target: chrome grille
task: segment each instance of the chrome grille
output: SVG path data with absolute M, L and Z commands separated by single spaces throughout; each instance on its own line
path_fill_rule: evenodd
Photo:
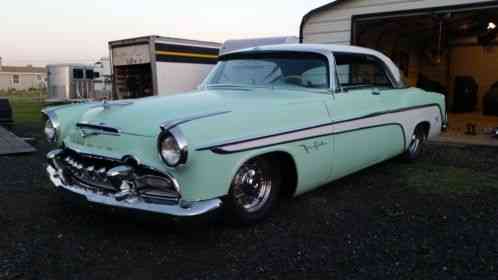
M 113 164 L 109 162 L 101 162 L 94 160 L 91 162 L 80 157 L 76 157 L 73 155 L 67 155 L 59 159 L 57 163 L 62 166 L 65 172 L 71 179 L 83 184 L 88 187 L 95 188 L 107 191 L 114 192 L 118 191 L 113 186 L 107 177 L 106 174 L 109 169 L 112 168 Z
M 125 162 L 89 155 L 83 155 L 67 148 L 61 155 L 54 159 L 54 163 L 58 169 L 63 170 L 64 177 L 69 180 L 74 184 L 100 192 L 106 192 L 116 194 L 120 192 L 121 182 L 117 182 L 108 177 L 108 171 L 118 166 L 125 164 Z M 147 201 L 161 202 L 161 200 L 177 200 L 180 196 L 173 179 L 158 172 L 144 167 L 140 167 L 132 164 L 133 168 L 133 179 L 128 183 L 132 185 L 134 191 Z

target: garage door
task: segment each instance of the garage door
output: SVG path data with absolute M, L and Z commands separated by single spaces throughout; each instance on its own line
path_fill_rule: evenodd
M 476 133 L 487 133 L 498 125 L 498 2 L 491 4 L 481 4 L 462 6 L 357 16 L 353 16 L 352 37 L 353 44 L 376 49 L 390 56 L 404 73 L 407 84 L 446 94 L 449 114 L 456 116 L 452 128 L 463 133 L 468 132 L 470 125 L 476 126 L 472 130 Z

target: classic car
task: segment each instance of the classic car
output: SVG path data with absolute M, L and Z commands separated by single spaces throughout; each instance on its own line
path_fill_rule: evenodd
M 199 215 L 221 207 L 230 219 L 244 223 L 255 223 L 268 216 L 280 197 L 300 195 L 332 181 L 401 154 L 408 160 L 416 160 L 426 139 L 437 136 L 446 125 L 447 119 L 443 95 L 405 86 L 399 70 L 389 58 L 377 51 L 357 47 L 330 45 L 296 44 L 255 47 L 221 55 L 216 66 L 195 92 L 171 96 L 89 103 L 48 108 L 43 111 L 47 118 L 45 132 L 48 139 L 55 147 L 47 156 L 48 161 L 47 172 L 56 188 L 76 193 L 95 203 L 180 216 Z

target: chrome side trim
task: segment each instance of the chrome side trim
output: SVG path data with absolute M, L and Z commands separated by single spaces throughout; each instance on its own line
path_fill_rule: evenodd
M 198 151 L 208 150 L 234 144 L 238 144 L 251 141 L 269 138 L 271 137 L 275 137 L 283 135 L 296 133 L 298 132 L 326 127 L 333 124 L 330 122 L 321 122 L 319 123 L 314 123 L 307 126 L 303 126 L 299 128 L 290 130 L 280 130 L 275 132 L 271 134 L 267 134 L 256 136 L 257 135 L 252 136 L 244 137 L 233 138 L 221 141 L 214 142 L 210 144 L 204 145 L 196 148 L 197 152 Z
M 401 113 L 409 112 L 413 114 L 422 110 L 427 110 L 434 107 L 439 109 L 438 114 L 442 114 L 441 108 L 437 103 L 410 107 L 393 110 L 378 112 L 355 118 L 325 123 L 313 126 L 270 134 L 257 137 L 248 137 L 223 141 L 207 146 L 203 146 L 196 149 L 198 151 L 208 150 L 220 154 L 226 154 L 262 148 L 304 140 L 321 137 L 350 132 L 358 130 L 386 126 L 399 126 L 404 136 L 404 145 L 406 150 L 406 144 L 408 140 L 406 131 L 412 129 L 407 129 L 410 125 L 411 119 L 404 115 L 398 115 Z
M 164 122 L 161 125 L 161 129 L 166 130 L 168 130 L 174 127 L 194 120 L 211 117 L 229 113 L 231 113 L 231 111 L 217 111 L 219 112 L 203 113 L 196 114 L 182 118 L 177 119 Z
M 121 133 L 119 129 L 108 126 L 104 124 L 92 124 L 81 122 L 75 125 L 79 128 L 81 137 L 85 138 L 91 136 L 103 135 L 116 136 L 120 136 Z
M 125 199 L 121 201 L 112 195 L 94 192 L 78 186 L 74 185 L 65 184 L 62 173 L 57 171 L 56 169 L 49 165 L 48 164 L 47 171 L 50 179 L 56 188 L 61 188 L 74 193 L 84 196 L 89 202 L 122 208 L 133 209 L 157 213 L 183 217 L 195 216 L 203 214 L 218 208 L 220 207 L 222 203 L 220 199 L 216 199 L 194 202 L 179 201 L 172 205 L 149 203 L 138 197 L 134 197 L 134 199 Z

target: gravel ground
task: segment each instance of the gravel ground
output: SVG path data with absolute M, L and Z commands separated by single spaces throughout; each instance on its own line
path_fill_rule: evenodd
M 252 227 L 239 228 L 226 225 L 221 221 L 219 213 L 186 220 L 178 220 L 167 217 L 90 205 L 78 199 L 55 193 L 44 173 L 44 155 L 49 148 L 41 141 L 35 145 L 39 150 L 37 154 L 12 157 L 0 157 L 0 279 L 146 279 L 150 278 L 199 279 L 252 279 L 257 278 L 288 279 L 319 278 L 378 279 L 496 279 L 498 272 L 498 150 L 466 147 L 428 146 L 421 160 L 415 164 L 407 164 L 395 159 L 346 178 L 303 196 L 283 201 L 270 219 L 263 223 Z M 39 124 L 16 126 L 15 131 L 18 135 L 41 137 Z

